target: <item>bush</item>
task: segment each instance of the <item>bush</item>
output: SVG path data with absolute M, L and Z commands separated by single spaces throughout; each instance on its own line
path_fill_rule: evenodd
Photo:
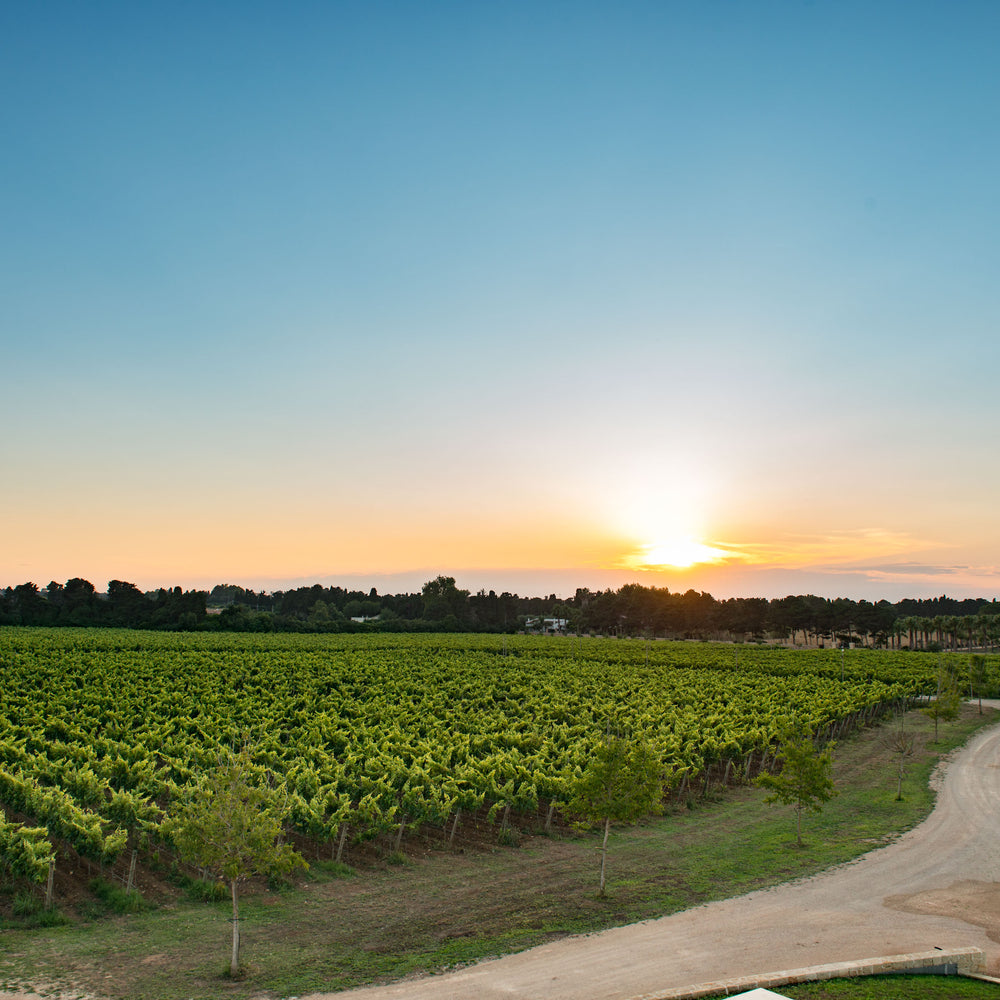
M 22 891 L 17 893 L 12 902 L 12 914 L 15 919 L 2 922 L 2 926 L 27 929 L 52 927 L 61 925 L 67 922 L 67 918 L 57 909 L 45 909 L 43 900 L 38 896 L 30 892 Z
M 137 891 L 127 892 L 119 886 L 100 878 L 95 878 L 88 884 L 88 888 L 97 896 L 109 911 L 120 914 L 140 912 L 149 906 Z
M 191 878 L 184 878 L 182 884 L 189 898 L 197 902 L 221 902 L 228 898 L 229 892 L 224 883 L 207 879 Z
M 28 917 L 36 915 L 43 910 L 43 901 L 35 895 L 29 892 L 20 892 L 15 897 L 12 903 L 12 914 L 17 917 Z
M 516 828 L 512 826 L 506 826 L 501 829 L 498 835 L 498 843 L 503 846 L 512 847 L 519 847 L 521 842 L 520 831 Z

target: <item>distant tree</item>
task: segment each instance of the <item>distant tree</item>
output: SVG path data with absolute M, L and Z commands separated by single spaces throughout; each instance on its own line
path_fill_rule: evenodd
M 228 883 L 232 902 L 232 942 L 230 974 L 235 977 L 239 969 L 240 934 L 239 925 L 239 886 L 250 877 L 287 874 L 297 867 L 306 867 L 305 861 L 282 838 L 282 826 L 288 805 L 267 771 L 254 766 L 249 747 L 245 745 L 239 752 L 224 751 L 215 766 L 194 783 L 186 798 L 175 807 L 160 829 L 174 842 L 183 860 L 208 871 Z
M 642 738 L 626 739 L 610 735 L 598 746 L 584 771 L 572 784 L 566 810 L 571 815 L 581 817 L 585 826 L 603 823 L 604 829 L 601 851 L 600 881 L 599 892 L 605 895 L 605 877 L 609 835 L 612 822 L 633 823 L 655 810 L 661 801 L 664 777 L 663 765 L 647 741 Z
M 457 588 L 454 577 L 439 576 L 427 582 L 422 587 L 423 607 L 423 617 L 430 621 L 441 621 L 452 616 L 460 623 L 468 617 L 469 591 Z
M 89 581 L 82 578 L 73 578 L 68 580 L 64 588 L 62 588 L 64 599 L 69 600 L 84 601 L 95 595 L 95 586 Z
M 59 608 L 59 624 L 82 626 L 98 624 L 104 619 L 105 604 L 97 597 L 94 585 L 90 581 L 80 578 L 71 578 L 56 595 L 56 602 Z
M 27 582 L 8 590 L 8 607 L 13 612 L 13 624 L 34 625 L 43 624 L 47 618 L 48 608 L 46 602 L 40 595 L 38 586 L 32 582 Z
M 354 599 L 346 603 L 343 610 L 344 617 L 351 618 L 355 617 L 368 618 L 374 618 L 378 617 L 381 611 L 381 606 L 378 600 L 360 600 Z
M 153 608 L 152 604 L 133 583 L 113 579 L 108 585 L 108 602 L 111 612 L 111 624 L 126 627 L 140 627 L 145 624 Z
M 247 603 L 246 592 L 241 586 L 230 584 L 220 584 L 213 587 L 207 599 L 208 605 L 214 607 L 225 607 L 235 603 Z
M 802 847 L 801 818 L 803 811 L 820 812 L 823 804 L 836 794 L 832 778 L 832 744 L 828 744 L 821 752 L 815 745 L 813 734 L 805 729 L 790 724 L 780 735 L 781 748 L 777 757 L 781 769 L 775 774 L 761 774 L 755 782 L 772 793 L 764 801 L 771 803 L 791 804 L 795 807 L 797 844 Z
M 343 614 L 333 605 L 321 600 L 317 600 L 311 610 L 307 621 L 309 625 L 319 631 L 339 631 L 344 618 Z
M 243 605 L 229 605 L 215 619 L 218 629 L 225 631 L 248 632 L 268 632 L 274 630 L 274 616 L 268 612 L 259 612 L 253 611 Z

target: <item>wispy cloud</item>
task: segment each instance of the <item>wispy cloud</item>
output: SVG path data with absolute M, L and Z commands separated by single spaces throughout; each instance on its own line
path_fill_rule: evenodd
M 727 552 L 727 560 L 761 566 L 804 567 L 858 569 L 858 563 L 864 561 L 862 568 L 867 567 L 867 558 L 878 558 L 938 547 L 939 543 L 882 528 L 868 527 L 817 534 L 784 534 L 769 542 L 711 542 L 712 546 Z
M 925 576 L 941 576 L 968 572 L 972 568 L 966 565 L 925 564 L 910 562 L 901 562 L 877 565 L 861 564 L 837 568 L 844 572 L 862 572 L 874 577 Z M 837 570 L 831 567 L 832 572 Z
M 860 565 L 852 567 L 830 568 L 831 572 L 839 572 L 862 573 L 874 580 L 883 580 L 920 579 L 924 580 L 956 578 L 967 580 L 996 581 L 1000 576 L 1000 570 L 995 566 L 943 565 L 933 565 L 903 562 L 895 564 L 877 565 Z

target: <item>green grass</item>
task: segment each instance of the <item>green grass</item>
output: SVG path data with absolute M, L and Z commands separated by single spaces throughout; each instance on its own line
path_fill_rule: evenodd
M 558 937 L 645 919 L 810 874 L 865 853 L 916 824 L 933 805 L 927 779 L 940 754 L 964 742 L 972 731 L 996 716 L 970 710 L 962 721 L 941 725 L 941 741 L 924 749 L 905 777 L 903 802 L 897 802 L 895 775 L 882 731 L 870 730 L 837 746 L 833 761 L 839 795 L 803 821 L 804 848 L 795 847 L 795 817 L 791 807 L 767 806 L 762 789 L 744 787 L 697 798 L 635 828 L 615 830 L 612 838 L 607 898 L 597 896 L 599 834 L 532 836 L 522 827 L 521 845 L 452 854 L 409 835 L 403 842 L 407 863 L 390 856 L 366 869 L 322 861 L 288 888 L 273 891 L 263 884 L 249 888 L 242 900 L 245 978 L 237 983 L 223 977 L 231 929 L 228 903 L 179 898 L 159 909 L 49 929 L 6 933 L 0 943 L 0 982 L 66 984 L 99 997 L 220 1000 L 332 991 L 420 972 L 433 972 L 521 949 Z M 913 712 L 906 724 L 927 737 L 933 723 Z M 850 994 L 886 998 L 896 994 Z
M 101 878 L 94 878 L 89 884 L 90 890 L 109 912 L 117 914 L 128 914 L 137 913 L 148 908 L 148 904 L 137 891 L 127 892 L 120 886 Z
M 16 928 L 20 929 L 41 928 L 49 928 L 59 926 L 67 922 L 65 915 L 57 908 L 46 909 L 42 897 L 36 892 L 22 891 L 16 894 L 11 904 L 11 919 L 0 921 L 0 929 Z
M 1000 991 L 996 984 L 955 976 L 932 976 L 880 975 L 876 976 L 830 980 L 814 983 L 777 987 L 772 991 L 796 1000 L 976 1000 L 988 998 L 995 1000 Z

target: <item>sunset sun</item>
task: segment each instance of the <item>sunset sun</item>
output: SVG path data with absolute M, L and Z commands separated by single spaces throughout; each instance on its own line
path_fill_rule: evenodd
M 636 569 L 652 569 L 664 567 L 675 569 L 686 569 L 698 564 L 717 563 L 729 554 L 722 550 L 708 545 L 689 537 L 676 537 L 671 539 L 650 543 L 642 546 L 628 561 Z

